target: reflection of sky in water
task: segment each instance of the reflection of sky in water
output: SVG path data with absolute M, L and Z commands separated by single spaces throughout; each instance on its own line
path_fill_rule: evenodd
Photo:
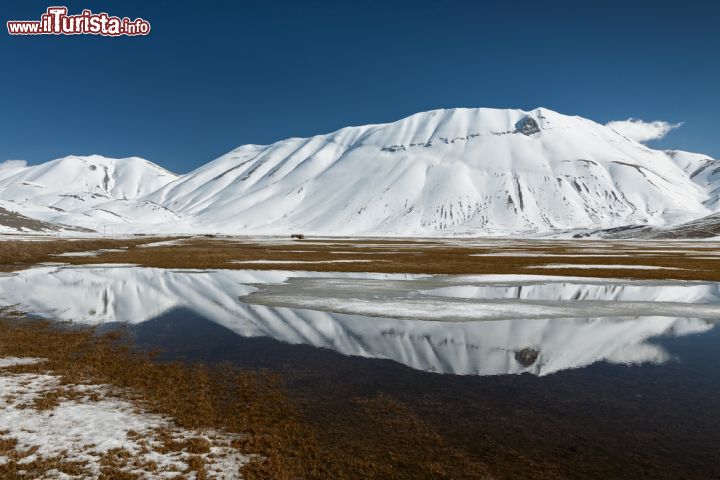
M 664 348 L 648 339 L 664 336 L 681 336 L 711 330 L 720 311 L 720 291 L 715 283 L 613 281 L 559 277 L 523 276 L 434 276 L 219 270 L 215 271 L 189 271 L 128 267 L 41 267 L 0 278 L 0 303 L 65 320 L 92 324 L 112 322 L 142 323 L 178 308 L 188 309 L 243 337 L 268 337 L 282 342 L 330 349 L 345 355 L 390 359 L 419 370 L 470 375 L 488 375 L 529 372 L 539 376 L 604 360 L 613 363 L 663 363 L 671 357 Z

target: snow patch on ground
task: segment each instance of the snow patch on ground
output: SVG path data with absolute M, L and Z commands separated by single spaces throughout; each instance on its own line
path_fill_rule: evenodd
M 384 261 L 382 260 L 367 260 L 363 259 L 353 260 L 347 259 L 349 260 L 329 260 L 313 261 L 291 260 L 247 260 L 249 261 L 237 260 L 230 261 L 227 263 L 240 264 L 317 264 L 340 263 L 355 263 L 379 261 Z
M 55 407 L 44 410 L 34 409 L 33 402 L 60 388 L 61 378 L 57 375 L 28 373 L 16 374 L 3 370 L 9 367 L 37 363 L 41 359 L 6 357 L 0 359 L 0 440 L 14 440 L 18 465 L 25 465 L 38 460 L 60 457 L 64 462 L 81 462 L 86 472 L 81 478 L 98 478 L 108 457 L 119 449 L 129 454 L 121 469 L 140 478 L 197 478 L 188 468 L 191 457 L 198 455 L 203 458 L 209 479 L 239 479 L 239 468 L 249 460 L 251 456 L 241 454 L 230 445 L 236 436 L 214 431 L 191 431 L 175 427 L 169 418 L 144 412 L 135 405 L 113 395 L 110 387 L 101 385 L 78 385 L 62 386 L 63 390 L 73 392 L 72 399 L 62 398 Z M 168 439 L 180 442 L 194 439 L 207 442 L 210 446 L 207 452 L 194 454 L 185 450 L 175 451 L 163 447 Z M 47 478 L 74 478 L 58 472 L 48 471 Z M 14 461 L 5 456 L 0 458 L 0 466 Z
M 327 253 L 334 254 L 347 254 L 354 255 L 358 254 L 367 255 L 367 254 L 374 255 L 394 255 L 398 254 L 398 252 L 385 252 L 363 251 L 331 251 Z M 399 253 L 404 253 L 405 252 L 401 252 Z
M 594 264 L 548 264 L 544 265 L 529 266 L 526 268 L 536 268 L 559 269 L 629 269 L 652 270 L 684 270 L 684 269 L 676 267 L 648 266 L 650 265 L 616 265 Z
M 58 254 L 51 254 L 51 256 L 58 257 L 93 257 L 103 253 L 121 253 L 126 251 L 126 248 L 109 248 L 105 249 L 100 249 L 91 251 L 71 252 L 66 252 Z
M 4 357 L 0 359 L 0 368 L 6 368 L 15 366 L 30 365 L 42 362 L 44 359 L 35 358 L 29 357 L 20 358 L 16 357 Z
M 591 258 L 614 257 L 628 257 L 632 255 L 628 254 L 569 254 L 571 253 L 563 254 L 557 254 L 534 252 L 495 252 L 491 253 L 468 254 L 472 257 L 551 257 L 570 257 Z
M 137 246 L 140 248 L 147 248 L 167 246 L 171 246 L 178 245 L 182 243 L 183 243 L 184 239 L 177 239 L 175 240 L 161 241 L 144 244 Z

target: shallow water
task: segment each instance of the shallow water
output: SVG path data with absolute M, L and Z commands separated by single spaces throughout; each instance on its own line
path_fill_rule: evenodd
M 716 461 L 720 436 L 720 335 L 714 321 L 720 317 L 720 288 L 716 283 L 628 281 L 538 276 L 438 276 L 320 273 L 275 271 L 188 271 L 130 267 L 75 267 L 47 266 L 0 278 L 0 305 L 14 305 L 30 313 L 88 324 L 129 324 L 138 345 L 163 348 L 165 358 L 234 362 L 242 367 L 267 369 L 281 374 L 290 389 L 307 404 L 306 415 L 334 440 L 340 435 L 372 435 L 357 414 L 352 398 L 386 396 L 400 402 L 458 450 L 486 461 L 501 478 L 720 478 Z

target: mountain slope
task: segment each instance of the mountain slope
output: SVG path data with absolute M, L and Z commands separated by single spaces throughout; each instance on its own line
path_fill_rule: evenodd
M 47 233 L 64 231 L 81 232 L 87 233 L 93 231 L 79 227 L 75 227 L 50 223 L 27 217 L 0 207 L 0 233 L 6 234 L 11 233 L 31 232 L 34 233 Z
M 702 188 L 708 197 L 703 203 L 713 211 L 717 211 L 720 206 L 720 161 L 713 159 L 706 155 L 674 150 L 664 152 L 689 176 L 694 183 Z
M 45 222 L 102 230 L 108 226 L 115 232 L 268 234 L 305 233 L 327 235 L 397 235 L 401 236 L 541 234 L 566 231 L 579 235 L 634 226 L 664 229 L 720 212 L 720 161 L 690 152 L 653 150 L 604 125 L 540 108 L 530 111 L 477 108 L 438 110 L 419 113 L 392 123 L 352 127 L 309 138 L 293 138 L 266 145 L 244 145 L 186 175 L 177 176 L 141 158 L 68 157 L 36 166 L 0 170 L 0 208 Z
M 709 200 L 708 186 L 697 184 L 668 153 L 652 150 L 609 128 L 586 119 L 566 116 L 543 108 L 534 110 L 454 109 L 420 113 L 393 123 L 345 128 L 330 134 L 303 139 L 293 138 L 267 146 L 248 145 L 239 148 L 159 189 L 146 198 L 170 209 L 185 220 L 174 227 L 194 231 L 214 231 L 232 233 L 285 233 L 296 230 L 310 233 L 344 235 L 363 234 L 424 235 L 469 234 L 508 234 L 522 232 L 546 232 L 561 229 L 606 228 L 630 224 L 664 225 L 693 219 L 711 213 L 714 203 Z
M 94 155 L 90 156 L 71 156 L 51 161 L 40 165 L 0 170 L 0 206 L 43 221 L 96 228 L 106 223 L 122 223 L 129 224 L 147 221 L 154 223 L 171 218 L 162 214 L 166 209 L 139 199 L 174 180 L 177 176 L 146 160 L 136 157 L 116 159 Z

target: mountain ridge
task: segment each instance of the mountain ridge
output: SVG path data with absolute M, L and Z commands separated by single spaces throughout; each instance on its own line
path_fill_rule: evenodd
M 527 111 L 517 109 L 457 108 L 421 112 L 394 122 L 341 128 L 337 131 L 305 138 L 292 138 L 265 145 L 244 145 L 184 175 L 175 176 L 149 162 L 135 178 L 157 177 L 151 188 L 133 190 L 126 185 L 89 209 L 74 204 L 73 215 L 54 215 L 37 205 L 33 213 L 27 204 L 37 203 L 27 198 L 20 214 L 87 228 L 105 221 L 127 232 L 168 233 L 287 234 L 290 230 L 325 235 L 384 235 L 403 236 L 545 234 L 568 230 L 617 228 L 628 225 L 668 226 L 695 220 L 715 213 L 720 206 L 720 162 L 708 156 L 689 152 L 653 150 L 608 127 L 581 117 L 564 115 L 542 107 Z M 0 169 L 0 206 L 19 205 L 17 178 L 8 185 L 7 176 Z

